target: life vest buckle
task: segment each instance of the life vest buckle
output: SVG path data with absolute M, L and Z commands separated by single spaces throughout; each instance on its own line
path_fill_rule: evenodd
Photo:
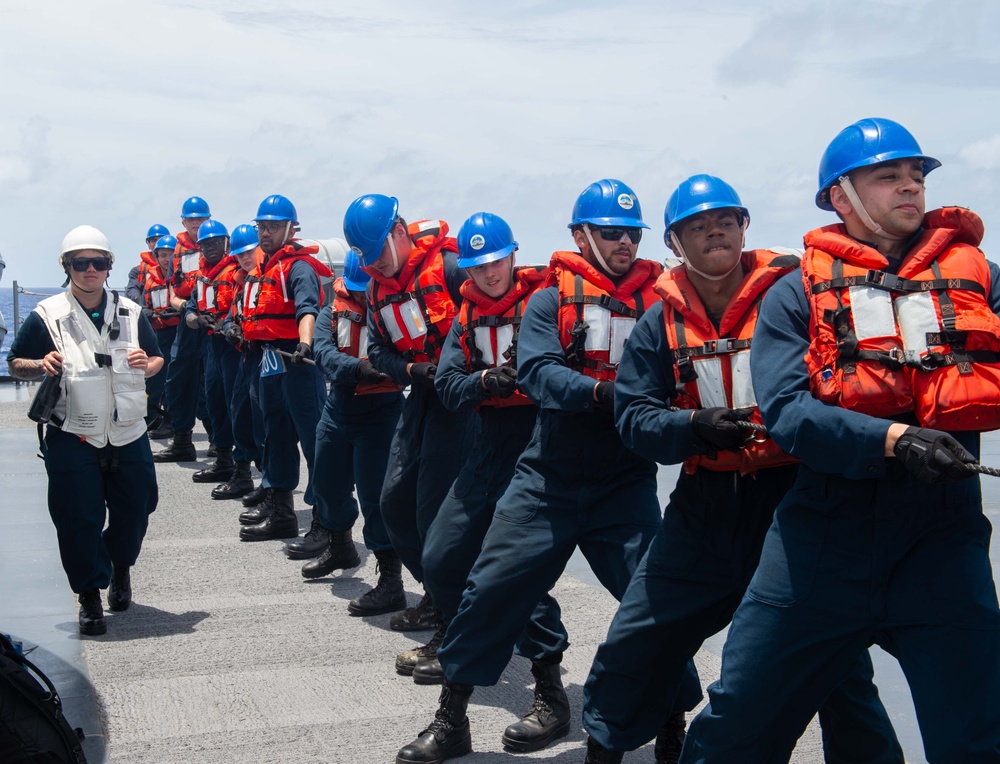
M 893 274 L 878 270 L 869 270 L 865 277 L 865 283 L 876 288 L 883 289 L 887 291 L 901 291 L 903 284 L 903 280 Z

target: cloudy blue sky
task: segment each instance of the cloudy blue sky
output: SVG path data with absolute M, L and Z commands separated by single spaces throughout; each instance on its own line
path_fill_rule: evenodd
M 305 237 L 340 236 L 343 212 L 353 197 L 374 191 L 397 195 L 405 217 L 444 217 L 456 229 L 468 215 L 483 208 L 506 217 L 520 242 L 522 261 L 540 262 L 571 243 L 565 228 L 575 197 L 590 181 L 611 175 L 632 185 L 655 232 L 639 249 L 642 257 L 663 258 L 662 209 L 675 184 L 694 172 L 716 173 L 735 185 L 752 212 L 749 245 L 798 245 L 804 231 L 832 220 L 813 206 L 817 164 L 825 145 L 845 125 L 864 116 L 889 116 L 908 125 L 927 152 L 945 162 L 929 179 L 929 203 L 971 206 L 987 220 L 987 254 L 1000 240 L 991 230 L 998 217 L 1000 154 L 1000 4 L 983 0 L 942 3 L 884 0 L 668 3 L 658 0 L 621 3 L 509 1 L 505 3 L 369 1 L 363 4 L 245 0 L 40 2 L 3 5 L 0 56 L 0 249 L 8 264 L 7 277 L 34 286 L 57 284 L 61 275 L 54 261 L 64 232 L 83 222 L 103 228 L 121 260 L 111 281 L 119 284 L 141 248 L 146 227 L 160 221 L 179 231 L 179 203 L 193 193 L 207 198 L 216 217 L 231 227 L 250 219 L 263 196 L 282 192 L 297 204 Z

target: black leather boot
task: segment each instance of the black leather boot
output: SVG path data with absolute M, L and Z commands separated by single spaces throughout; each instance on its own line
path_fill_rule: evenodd
M 264 489 L 264 497 L 261 502 L 242 512 L 239 516 L 239 521 L 241 525 L 255 525 L 260 523 L 271 514 L 273 507 L 269 499 L 272 489 Z
M 91 589 L 80 593 L 78 599 L 80 604 L 79 617 L 79 633 L 85 635 L 98 635 L 105 634 L 107 630 L 100 593 L 100 589 Z
M 255 507 L 264 502 L 270 489 L 264 486 L 262 480 L 261 484 L 243 497 L 242 502 L 243 506 L 248 507 Z
M 611 751 L 604 748 L 592 738 L 588 738 L 586 751 L 586 756 L 584 764 L 620 764 L 623 759 L 623 752 L 617 751 Z
M 472 747 L 467 708 L 473 689 L 472 685 L 451 684 L 444 682 L 439 700 L 439 707 L 431 724 L 414 741 L 400 749 L 396 758 L 396 764 L 438 764 L 448 759 L 460 757 L 472 752 Z
M 217 452 L 216 461 L 209 467 L 203 470 L 198 471 L 192 474 L 192 481 L 198 483 L 222 483 L 229 480 L 235 472 L 236 468 L 235 464 L 232 458 L 232 446 L 228 447 L 218 447 Z
M 249 462 L 235 462 L 234 472 L 228 481 L 217 486 L 211 492 L 212 498 L 219 500 L 240 498 L 254 491 L 254 485 L 251 475 Z
M 321 525 L 314 507 L 312 514 L 310 529 L 301 537 L 287 544 L 285 548 L 285 553 L 289 559 L 309 559 L 317 557 L 330 546 L 331 531 Z M 353 542 L 351 546 L 353 551 Z
M 686 720 L 684 712 L 679 712 L 669 717 L 659 732 L 655 741 L 654 754 L 656 764 L 677 764 L 682 749 L 686 734 Z
M 301 571 L 304 578 L 308 579 L 325 577 L 336 570 L 346 570 L 359 566 L 361 561 L 353 541 L 351 530 L 335 532 L 329 532 L 330 542 L 319 557 L 306 563 Z
M 434 605 L 430 596 L 426 591 L 417 605 L 391 617 L 389 623 L 390 629 L 397 631 L 412 631 L 438 629 L 442 623 L 441 613 Z
M 108 606 L 111 611 L 119 612 L 127 610 L 131 603 L 132 595 L 130 581 L 130 568 L 127 566 L 121 566 L 113 565 L 112 575 L 108 593 Z
M 415 668 L 423 662 L 436 658 L 437 650 L 441 645 L 447 626 L 443 624 L 434 634 L 428 643 L 405 651 L 397 655 L 395 665 L 397 673 L 404 675 L 414 675 L 414 681 L 419 684 L 439 684 L 441 680 L 435 681 L 418 682 L 415 675 Z
M 147 434 L 149 438 L 158 440 L 172 438 L 175 433 L 169 412 L 161 409 L 157 419 L 149 426 Z
M 197 457 L 195 447 L 192 442 L 192 430 L 185 431 L 176 431 L 169 445 L 162 451 L 158 452 L 153 455 L 154 462 L 183 462 L 196 461 Z
M 270 512 L 262 521 L 254 525 L 245 525 L 241 527 L 239 534 L 241 541 L 256 541 L 292 538 L 298 536 L 298 522 L 294 510 L 293 495 L 292 491 L 283 491 L 273 490 L 262 508 L 266 505 L 270 505 Z
M 555 740 L 564 737 L 569 733 L 571 719 L 569 702 L 561 681 L 560 671 L 561 653 L 551 662 L 532 661 L 531 671 L 535 679 L 535 695 L 532 707 L 527 714 L 518 721 L 508 726 L 503 735 L 502 742 L 507 749 L 516 752 L 526 752 L 538 750 L 545 747 Z
M 359 598 L 348 603 L 348 614 L 355 616 L 371 616 L 405 609 L 406 602 L 401 573 L 401 561 L 393 551 L 375 553 L 377 561 L 376 571 L 379 575 L 379 579 L 375 587 Z

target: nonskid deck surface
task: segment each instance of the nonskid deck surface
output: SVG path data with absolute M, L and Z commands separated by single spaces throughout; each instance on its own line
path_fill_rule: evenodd
M 47 483 L 34 428 L 26 417 L 27 397 L 3 388 L 0 398 L 0 443 L 5 511 L 0 514 L 0 629 L 38 647 L 32 657 L 51 675 L 64 698 L 70 723 L 85 728 L 89 761 L 134 764 L 246 762 L 387 762 L 431 720 L 439 688 L 418 685 L 394 672 L 394 655 L 430 638 L 430 633 L 404 634 L 388 630 L 388 615 L 363 620 L 349 616 L 345 605 L 375 582 L 375 560 L 361 545 L 360 519 L 354 535 L 363 559 L 360 568 L 308 583 L 300 577 L 300 564 L 282 555 L 283 542 L 241 543 L 238 538 L 239 501 L 212 501 L 209 486 L 192 483 L 190 473 L 208 464 L 157 464 L 160 497 L 133 580 L 134 602 L 128 612 L 107 614 L 108 634 L 82 640 L 77 633 L 75 600 L 66 583 L 45 501 Z M 603 640 L 616 604 L 577 560 L 554 588 L 572 643 L 561 666 L 576 721 L 570 735 L 548 749 L 516 758 L 582 763 L 586 738 L 579 721 L 583 685 L 597 645 Z M 469 708 L 475 753 L 459 760 L 471 764 L 516 760 L 502 753 L 501 733 L 531 705 L 532 681 L 527 660 L 514 657 L 497 686 L 477 689 Z M 878 676 L 880 687 L 912 763 L 922 761 L 912 713 L 899 677 Z M 804 763 L 823 760 L 815 721 L 800 742 L 792 761 Z M 695 659 L 705 685 L 718 677 L 718 640 Z M 1000 493 L 983 477 L 987 512 L 995 522 L 1000 509 Z M 986 438 L 982 463 L 1000 466 L 1000 438 Z M 625 757 L 628 762 L 653 762 L 652 744 Z M 409 604 L 416 603 L 421 589 L 406 575 Z M 299 492 L 295 494 L 302 529 L 310 520 Z M 665 501 L 674 475 L 661 474 L 660 491 Z M 202 457 L 207 444 L 200 430 L 194 439 Z

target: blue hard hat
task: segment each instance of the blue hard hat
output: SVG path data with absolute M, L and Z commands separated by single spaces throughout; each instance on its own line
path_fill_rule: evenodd
M 923 173 L 927 174 L 942 165 L 940 161 L 924 154 L 913 135 L 899 123 L 883 118 L 867 118 L 858 121 L 841 131 L 828 146 L 822 157 L 819 168 L 819 189 L 815 199 L 817 206 L 824 210 L 835 211 L 829 200 L 829 189 L 844 175 L 855 169 L 898 159 L 914 158 L 923 160 Z
M 197 196 L 193 196 L 183 202 L 181 218 L 209 218 L 211 215 L 208 203 L 203 199 Z
M 604 179 L 591 184 L 579 195 L 573 210 L 572 220 L 569 227 L 587 223 L 597 226 L 615 226 L 649 228 L 643 221 L 639 202 L 632 189 L 618 179 Z
M 398 202 L 396 198 L 378 194 L 368 194 L 355 199 L 348 208 L 344 220 L 344 229 L 345 237 L 351 249 L 355 251 L 362 267 L 370 265 L 381 255 L 383 245 L 397 218 Z
M 464 222 L 457 235 L 458 259 L 457 263 L 460 268 L 467 268 L 487 264 L 508 257 L 518 246 L 508 224 L 499 216 L 485 212 L 477 212 Z
M 169 249 L 172 251 L 176 250 L 177 242 L 175 237 L 169 234 L 161 237 L 157 240 L 153 248 L 153 251 L 160 249 Z
M 297 213 L 295 207 L 289 199 L 281 195 L 273 194 L 264 199 L 259 206 L 254 221 L 290 221 L 294 224 L 298 224 Z
M 748 222 L 749 214 L 735 190 L 720 178 L 705 174 L 697 174 L 682 182 L 669 198 L 664 213 L 664 224 L 667 232 L 683 220 L 703 212 L 715 209 L 734 208 L 739 210 Z
M 170 233 L 169 229 L 165 226 L 160 224 L 153 224 L 148 230 L 145 239 L 155 238 L 158 239 L 161 237 L 169 235 Z
M 345 256 L 343 272 L 342 278 L 345 286 L 349 291 L 364 292 L 371 278 L 369 274 L 362 270 L 357 253 L 353 250 L 349 250 Z
M 197 242 L 200 243 L 210 238 L 225 237 L 229 238 L 229 231 L 222 223 L 216 220 L 207 220 L 199 226 Z
M 259 245 L 257 230 L 252 224 L 241 224 L 234 229 L 231 236 L 231 254 L 238 255 L 255 248 Z

